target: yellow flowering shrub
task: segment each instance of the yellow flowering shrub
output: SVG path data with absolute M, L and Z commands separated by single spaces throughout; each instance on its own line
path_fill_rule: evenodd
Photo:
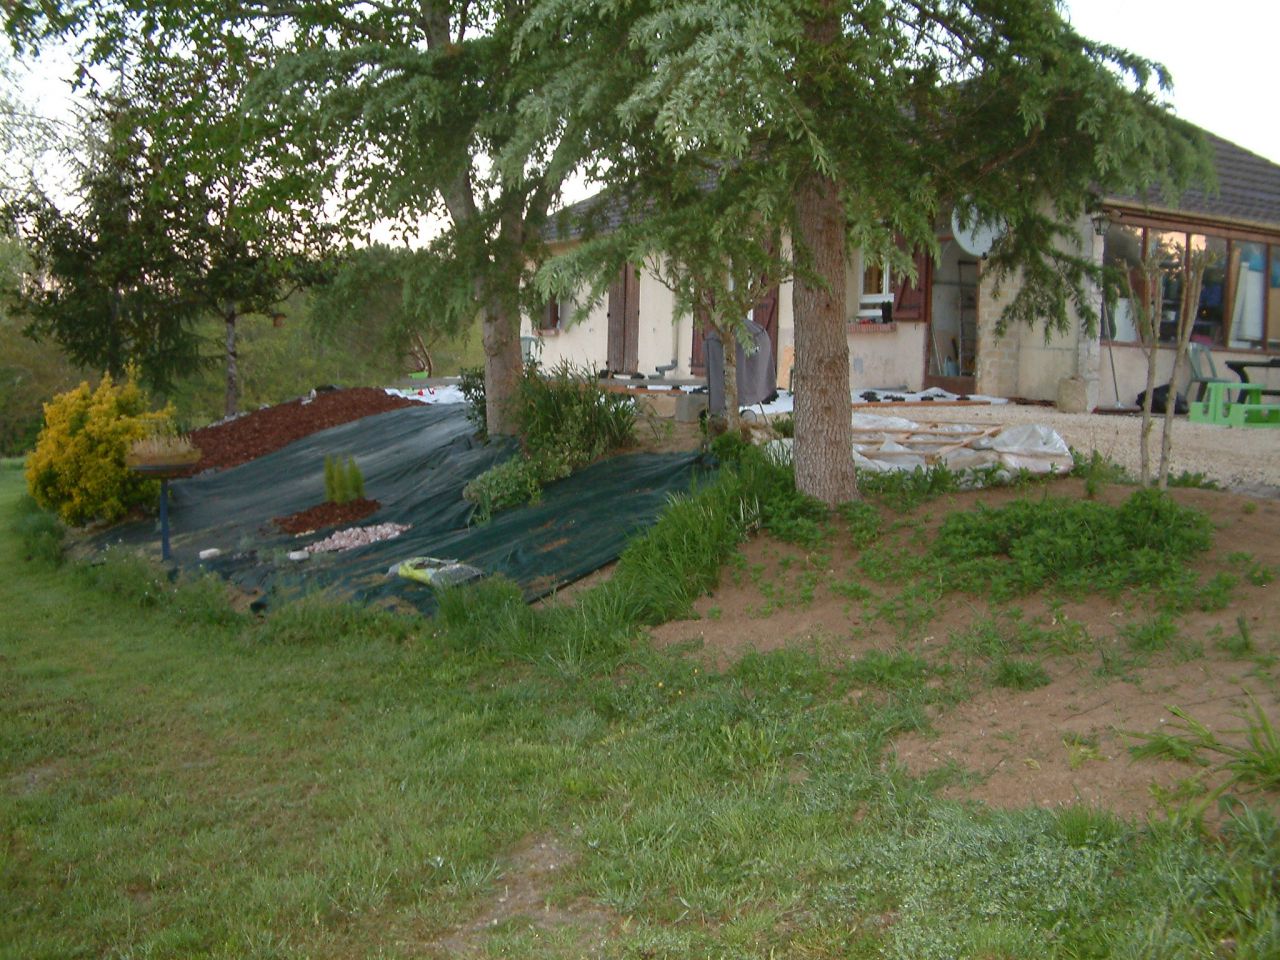
M 123 383 L 118 384 L 105 374 L 95 391 L 86 382 L 44 404 L 44 426 L 26 463 L 26 478 L 30 494 L 42 507 L 56 511 L 67 524 L 80 525 L 96 519 L 112 521 L 124 515 L 131 506 L 156 501 L 160 483 L 129 470 L 124 463 L 130 444 L 167 426 L 174 413 L 171 405 L 157 412 L 148 411 L 148 398 L 131 371 Z

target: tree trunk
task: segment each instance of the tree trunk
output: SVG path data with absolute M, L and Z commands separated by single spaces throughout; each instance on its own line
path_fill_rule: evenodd
M 723 380 L 725 409 L 724 413 L 726 426 L 729 431 L 736 432 L 740 429 L 741 421 L 739 406 L 737 382 L 737 338 L 733 332 L 721 332 L 721 341 L 724 346 L 723 355 Z
M 236 325 L 238 317 L 235 311 L 230 311 L 225 314 L 226 336 L 226 383 L 224 409 L 224 417 L 231 417 L 237 415 L 241 391 L 238 364 Z
M 486 430 L 490 436 L 515 435 L 518 431 L 515 415 L 514 403 L 523 368 L 519 336 L 519 316 L 516 308 L 492 303 L 485 311 L 482 327 L 485 365 Z
M 839 190 L 834 180 L 812 172 L 801 183 L 796 196 L 795 223 L 800 256 L 806 257 L 813 279 L 798 275 L 794 283 L 795 364 L 792 375 L 795 398 L 794 464 L 798 489 L 831 505 L 858 497 L 853 461 L 848 344 L 846 329 L 846 252 Z

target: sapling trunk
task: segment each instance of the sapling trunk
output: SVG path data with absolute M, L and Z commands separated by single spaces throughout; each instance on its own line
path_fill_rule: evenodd
M 1134 290 L 1132 274 L 1125 277 L 1131 307 L 1147 363 L 1146 378 L 1140 429 L 1140 484 L 1148 487 L 1151 481 L 1150 434 L 1153 427 L 1152 414 L 1153 397 L 1158 359 L 1159 325 L 1163 310 L 1163 269 L 1158 252 L 1152 252 L 1138 267 L 1143 283 L 1141 291 Z
M 1190 254 L 1187 266 L 1177 333 L 1175 359 L 1169 383 L 1170 395 L 1167 402 L 1162 432 L 1161 453 L 1158 476 L 1158 488 L 1167 489 L 1172 446 L 1172 433 L 1175 409 L 1176 387 L 1186 366 L 1189 342 L 1194 326 L 1195 315 L 1198 310 L 1204 275 L 1209 259 L 1207 251 L 1197 250 Z

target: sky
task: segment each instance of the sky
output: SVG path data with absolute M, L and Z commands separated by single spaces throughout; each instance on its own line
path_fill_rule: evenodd
M 1280 63 L 1280 0 L 1065 0 L 1064 11 L 1081 35 L 1128 49 L 1165 65 L 1173 75 L 1172 105 L 1179 116 L 1280 164 L 1280 114 L 1270 97 L 1273 65 Z M 65 117 L 68 113 L 66 88 L 60 79 L 71 71 L 71 58 L 59 50 L 29 70 L 22 84 L 27 99 L 46 111 Z
M 1173 75 L 1172 105 L 1180 117 L 1280 164 L 1280 116 L 1270 95 L 1275 84 L 1275 71 L 1280 62 L 1280 2 L 1273 0 L 1065 0 L 1066 12 L 1076 31 L 1087 38 L 1119 46 L 1165 65 Z

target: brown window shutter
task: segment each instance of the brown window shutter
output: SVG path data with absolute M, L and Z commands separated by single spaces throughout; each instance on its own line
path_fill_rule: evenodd
M 544 330 L 554 330 L 559 328 L 560 322 L 560 306 L 558 300 L 552 299 L 545 303 L 541 312 L 539 329 Z
M 928 288 L 931 271 L 931 260 L 925 252 L 918 252 L 915 256 L 915 266 L 916 276 L 914 280 L 907 276 L 900 277 L 895 285 L 895 296 L 892 316 L 895 321 L 922 321 L 927 319 Z

